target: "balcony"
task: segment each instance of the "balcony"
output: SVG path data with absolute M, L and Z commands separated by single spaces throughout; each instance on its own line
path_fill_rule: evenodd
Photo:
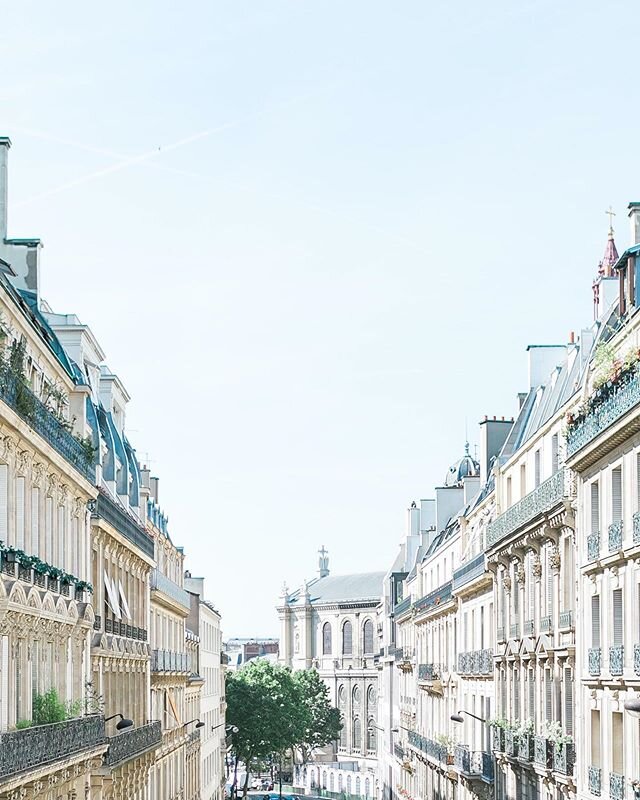
M 517 756 L 518 746 L 518 737 L 515 731 L 511 729 L 507 729 L 505 732 L 505 747 L 504 751 L 508 756 L 515 757 Z
M 525 620 L 523 625 L 523 629 L 524 635 L 528 636 L 532 636 L 534 633 L 534 620 Z
M 485 574 L 485 558 L 484 553 L 481 553 L 452 572 L 453 574 L 452 587 L 454 592 L 469 583 Z
M 622 550 L 623 528 L 623 521 L 619 520 L 610 524 L 608 530 L 608 540 L 609 552 L 616 552 Z
M 609 671 L 612 676 L 619 676 L 623 674 L 624 660 L 624 649 L 622 645 L 614 645 L 609 648 Z
M 482 649 L 484 650 L 471 651 L 459 654 L 457 668 L 458 674 L 466 676 L 489 676 L 493 675 L 493 651 L 490 649 Z
M 640 512 L 636 512 L 633 516 L 632 520 L 633 522 L 633 544 L 640 544 Z
M 599 676 L 601 673 L 601 648 L 597 647 L 588 649 L 588 671 L 590 676 Z
M 542 617 L 540 621 L 540 633 L 550 633 L 553 629 L 553 620 L 550 616 L 548 617 Z
M 571 630 L 573 627 L 573 615 L 571 610 L 560 612 L 559 619 L 559 626 L 561 630 Z
M 92 484 L 95 484 L 95 467 L 92 460 L 87 458 L 87 451 L 80 442 L 69 432 L 44 403 L 26 386 L 7 370 L 3 370 L 0 376 L 0 398 L 76 470 Z
M 496 630 L 497 641 L 502 642 L 506 641 L 506 630 L 505 626 L 498 626 Z
M 526 762 L 531 762 L 534 760 L 535 750 L 534 736 L 531 734 L 524 734 L 519 737 L 518 746 L 518 760 Z
M 483 751 L 471 751 L 467 745 L 456 745 L 454 752 L 454 764 L 461 775 L 470 780 L 478 779 L 488 782 L 492 782 L 494 777 L 493 768 L 493 758 L 491 754 Z
M 414 603 L 414 607 L 418 613 L 430 610 L 444 604 L 452 599 L 452 581 L 449 581 L 427 595 L 421 598 Z
M 591 561 L 599 559 L 600 555 L 600 535 L 599 530 L 587 536 L 587 551 L 588 559 Z
M 538 517 L 550 511 L 559 503 L 569 496 L 565 484 L 565 470 L 561 469 L 519 501 L 509 508 L 496 519 L 487 526 L 486 541 L 487 548 L 493 547 L 506 537 L 534 521 Z
M 161 592 L 169 597 L 178 604 L 184 607 L 186 610 L 190 610 L 190 600 L 189 595 L 186 591 L 173 581 L 167 577 L 156 568 L 151 574 L 151 589 Z
M 615 386 L 612 391 L 606 392 L 599 390 L 603 400 L 599 400 L 597 391 L 590 402 L 589 412 L 577 423 L 572 425 L 567 434 L 567 458 L 570 458 L 595 439 L 604 431 L 619 420 L 640 402 L 640 373 L 633 370 L 625 381 Z
M 401 615 L 408 610 L 411 606 L 411 597 L 407 597 L 400 602 L 394 606 L 393 613 L 395 618 Z
M 151 672 L 170 672 L 191 673 L 189 653 L 184 652 L 179 652 L 164 650 L 153 650 L 151 660 Z
M 418 669 L 418 679 L 422 681 L 430 681 L 439 680 L 441 676 L 441 665 L 432 663 L 428 664 L 419 664 Z
M 515 622 L 517 623 L 512 623 L 510 626 L 510 638 L 515 639 L 519 638 L 520 636 L 520 628 L 519 623 Z
M 609 792 L 611 800 L 623 800 L 625 796 L 625 780 L 624 776 L 611 772 L 609 776 Z
M 501 727 L 492 727 L 492 750 L 499 752 L 504 752 L 505 748 L 505 729 Z
M 589 766 L 588 769 L 588 785 L 589 791 L 593 796 L 601 796 L 601 767 Z
M 554 748 L 553 743 L 549 741 L 543 736 L 534 736 L 534 762 L 537 764 L 549 769 L 552 767 L 554 755 Z
M 104 520 L 131 542 L 150 558 L 154 558 L 154 540 L 138 522 L 105 493 L 101 491 L 98 495 L 95 515 Z
M 61 762 L 106 744 L 104 716 L 100 715 L 93 715 L 56 723 L 0 733 L 0 781 L 20 773 L 34 770 L 52 763 Z
M 395 757 L 402 761 L 402 759 L 403 761 L 405 756 L 405 752 L 402 746 L 397 743 L 394 743 L 394 753 Z
M 129 625 L 122 621 L 112 617 L 104 617 L 104 629 L 105 633 L 119 636 L 135 640 L 146 642 L 148 637 L 147 630 Z M 102 630 L 102 617 L 97 615 L 93 626 L 95 630 Z
M 108 738 L 109 747 L 104 758 L 104 765 L 113 768 L 159 746 L 162 741 L 161 721 L 153 721 L 143 726 L 127 729 L 115 736 Z
M 572 776 L 575 759 L 575 751 L 573 745 L 568 743 L 555 745 L 553 757 L 553 770 L 558 773 L 567 776 Z
M 408 736 L 409 744 L 416 749 L 424 753 L 432 759 L 442 763 L 446 764 L 448 760 L 448 753 L 446 747 L 432 740 L 422 736 L 414 731 L 409 731 Z
M 640 676 L 640 644 L 634 644 L 634 673 Z

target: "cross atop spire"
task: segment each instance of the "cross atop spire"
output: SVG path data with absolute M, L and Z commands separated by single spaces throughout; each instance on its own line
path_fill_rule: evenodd
M 616 215 L 612 208 L 611 204 L 608 210 L 604 213 L 609 216 L 609 236 L 613 236 L 614 231 L 613 228 L 613 217 Z
M 603 258 L 599 268 L 599 275 L 603 277 L 613 277 L 613 268 L 619 259 L 619 255 L 614 240 L 613 217 L 616 215 L 611 206 L 605 213 L 609 218 L 609 227 L 608 238 Z

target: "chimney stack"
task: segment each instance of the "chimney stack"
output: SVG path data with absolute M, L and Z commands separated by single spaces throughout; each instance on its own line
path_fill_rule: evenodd
M 8 152 L 11 146 L 11 140 L 7 137 L 0 137 L 0 245 L 8 236 Z
M 631 223 L 631 245 L 640 244 L 640 202 L 630 202 L 628 207 L 629 211 L 628 215 Z
M 485 417 L 485 420 L 480 423 L 480 487 L 485 486 L 489 473 L 489 467 L 493 458 L 498 455 L 502 448 L 513 425 L 513 421 L 503 419 L 498 420 L 494 417 L 491 421 Z
M 159 504 L 159 478 L 155 477 L 150 477 L 150 484 L 151 494 L 155 502 Z

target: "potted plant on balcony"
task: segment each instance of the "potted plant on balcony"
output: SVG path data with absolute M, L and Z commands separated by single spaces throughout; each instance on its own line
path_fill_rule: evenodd
M 555 721 L 546 723 L 543 727 L 543 734 L 553 748 L 553 769 L 557 772 L 567 775 L 572 774 L 575 757 L 573 739 L 572 737 L 565 734 L 559 722 Z
M 49 570 L 49 565 L 35 557 L 33 557 L 32 567 L 34 572 L 34 583 L 42 588 L 46 588 L 47 577 Z
M 640 798 L 640 779 L 635 779 L 630 781 L 630 784 L 633 792 L 636 799 Z
M 93 586 L 89 583 L 85 581 L 76 580 L 75 585 L 75 599 L 78 601 L 84 601 L 84 592 L 93 593 Z
M 534 724 L 531 719 L 526 719 L 517 727 L 518 753 L 518 757 L 522 760 L 529 761 L 533 760 L 534 752 L 533 744 Z
M 452 765 L 454 762 L 454 757 L 455 741 L 453 737 L 445 734 L 436 735 L 436 740 L 446 752 L 446 761 L 447 765 Z
M 503 718 L 491 718 L 488 723 L 492 731 L 492 749 L 496 751 L 503 752 L 505 748 L 505 736 L 506 730 L 509 726 L 507 720 Z
M 51 591 L 60 592 L 60 582 L 62 577 L 64 573 L 60 568 L 54 567 L 49 567 L 48 571 L 49 579 L 49 588 Z

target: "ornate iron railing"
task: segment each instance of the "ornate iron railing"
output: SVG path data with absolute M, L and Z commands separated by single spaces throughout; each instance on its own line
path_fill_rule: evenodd
M 599 676 L 601 673 L 601 648 L 589 648 L 588 653 L 588 671 L 590 676 Z
M 190 609 L 190 601 L 189 594 L 177 584 L 166 576 L 156 568 L 151 574 L 151 589 L 162 592 L 187 609 Z
M 154 721 L 143 726 L 127 729 L 121 733 L 108 739 L 109 747 L 103 761 L 106 766 L 112 767 L 129 760 L 147 751 L 158 747 L 162 741 L 161 721 Z
M 598 531 L 587 536 L 587 554 L 589 560 L 597 560 L 600 556 L 600 532 Z
M 640 544 L 640 512 L 636 512 L 633 516 L 633 544 Z
M 506 639 L 506 631 L 505 626 L 498 626 L 496 630 L 497 640 L 499 642 L 504 642 Z
M 96 510 L 96 515 L 104 520 L 151 558 L 154 558 L 154 540 L 139 523 L 134 520 L 132 516 L 118 506 L 107 494 L 100 492 L 97 497 Z
M 443 763 L 447 762 L 448 751 L 446 747 L 432 740 L 422 736 L 414 731 L 409 731 L 408 736 L 408 740 L 410 745 L 424 753 L 433 759 Z
M 190 654 L 185 652 L 177 652 L 165 650 L 155 650 L 152 652 L 151 665 L 151 672 L 163 672 L 167 671 L 178 672 L 190 672 Z
M 0 733 L 0 779 L 66 759 L 106 743 L 104 717 L 99 714 L 56 723 Z
M 447 582 L 427 595 L 421 598 L 414 603 L 414 608 L 419 612 L 433 608 L 447 602 L 452 599 L 452 581 Z
M 411 597 L 407 597 L 399 603 L 394 606 L 393 612 L 395 617 L 399 616 L 406 611 L 411 607 Z
M 468 745 L 456 744 L 454 752 L 454 765 L 461 773 L 471 774 L 471 753 Z
M 518 746 L 518 760 L 529 762 L 533 761 L 535 752 L 533 735 L 526 734 L 519 737 Z
M 544 737 L 542 736 L 534 736 L 534 762 L 550 769 L 553 761 L 554 751 L 553 744 Z
M 505 732 L 504 728 L 496 727 L 492 727 L 492 750 L 500 752 L 504 752 L 505 746 Z
M 609 792 L 611 800 L 623 800 L 625 793 L 625 780 L 624 776 L 611 772 L 609 775 Z
M 634 644 L 634 671 L 636 675 L 640 675 L 640 644 Z
M 430 681 L 435 680 L 439 680 L 441 676 L 441 664 L 430 663 L 428 664 L 418 664 L 418 679 Z
M 560 612 L 559 619 L 559 623 L 560 629 L 566 630 L 567 629 L 571 629 L 573 626 L 573 619 L 572 610 Z
M 405 752 L 403 748 L 400 744 L 396 743 L 394 743 L 394 754 L 398 759 L 403 760 L 405 755 Z
M 614 552 L 622 549 L 623 529 L 623 521 L 619 520 L 610 524 L 608 530 L 608 544 L 610 552 Z
M 484 650 L 470 651 L 458 654 L 458 659 L 457 670 L 459 675 L 491 675 L 493 672 L 493 651 L 490 649 L 482 649 Z
M 602 402 L 594 404 L 586 417 L 577 424 L 572 426 L 567 435 L 567 457 L 569 458 L 596 438 L 599 434 L 617 421 L 640 402 L 640 374 L 636 371 L 621 385 L 613 390 Z
M 509 508 L 496 519 L 487 526 L 486 541 L 487 548 L 492 547 L 504 538 L 525 525 L 538 516 L 549 511 L 569 494 L 565 487 L 565 471 L 563 467 L 519 501 Z
M 621 645 L 614 645 L 609 647 L 609 671 L 612 676 L 618 676 L 623 674 L 624 660 L 624 647 Z
M 519 638 L 520 634 L 520 627 L 518 622 L 510 624 L 510 637 L 513 638 Z
M 518 737 L 514 730 L 506 730 L 505 735 L 505 753 L 510 756 L 514 757 L 517 755 L 518 743 Z
M 482 751 L 470 751 L 469 746 L 462 744 L 455 745 L 454 756 L 454 765 L 459 772 L 468 776 L 480 776 L 486 781 L 492 781 L 494 777 L 493 766 L 493 754 Z
M 458 568 L 454 570 L 452 583 L 454 592 L 455 591 L 479 577 L 485 573 L 485 557 L 483 552 L 476 556 Z
M 524 635 L 529 635 L 529 636 L 534 634 L 534 620 L 525 620 L 523 626 L 523 631 Z
M 91 483 L 95 485 L 95 467 L 91 459 L 87 459 L 87 452 L 83 446 L 63 425 L 53 414 L 49 408 L 26 386 L 18 381 L 10 372 L 3 370 L 0 376 L 0 398 L 16 412 L 22 419 L 82 475 Z
M 545 616 L 540 619 L 540 632 L 548 633 L 552 631 L 552 616 Z
M 590 793 L 596 796 L 600 796 L 601 792 L 601 767 L 589 766 L 588 769 L 588 786 Z
M 573 745 L 569 743 L 555 745 L 553 756 L 553 767 L 554 771 L 567 776 L 572 775 L 575 761 L 575 753 Z

